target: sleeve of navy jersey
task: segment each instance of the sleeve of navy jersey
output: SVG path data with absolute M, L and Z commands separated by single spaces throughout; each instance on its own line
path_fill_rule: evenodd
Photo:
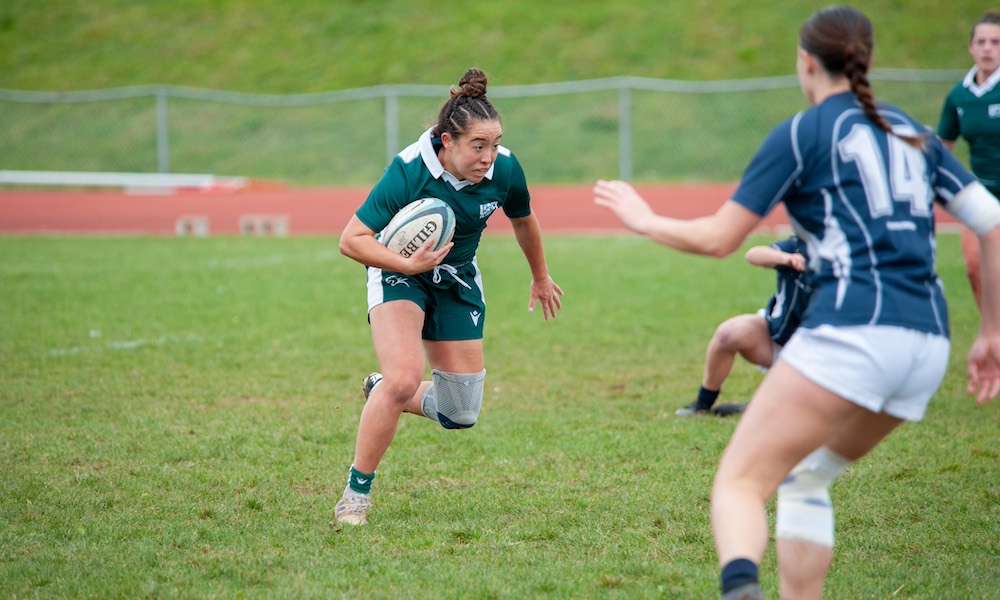
M 928 152 L 936 166 L 932 178 L 932 183 L 937 201 L 945 206 L 962 189 L 976 180 L 975 176 L 970 173 L 965 167 L 941 142 L 938 138 L 932 137 L 930 141 L 930 148 Z
M 798 114 L 771 131 L 751 161 L 732 199 L 760 216 L 767 215 L 777 203 L 783 202 L 807 257 L 810 301 L 802 323 L 808 327 L 822 325 L 894 325 L 947 335 L 946 309 L 934 265 L 934 218 L 932 202 L 947 204 L 959 191 L 976 180 L 926 127 L 891 105 L 879 105 L 879 112 L 899 133 L 926 135 L 926 143 L 921 152 L 900 137 L 883 132 L 862 110 L 852 93 L 830 96 L 820 104 Z
M 792 135 L 792 123 L 799 115 L 776 126 L 765 139 L 749 163 L 732 198 L 737 202 L 760 216 L 766 216 L 783 197 L 789 188 L 794 184 L 795 178 L 802 168 L 801 155 Z

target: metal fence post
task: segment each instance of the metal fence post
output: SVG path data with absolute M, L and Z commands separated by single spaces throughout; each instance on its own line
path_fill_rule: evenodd
M 385 101 L 386 155 L 386 164 L 392 161 L 393 157 L 399 152 L 398 93 L 393 87 L 386 91 Z
M 157 146 L 158 172 L 163 173 L 169 173 L 170 169 L 169 162 L 168 117 L 168 104 L 167 99 L 168 91 L 165 86 L 158 86 L 156 93 L 156 110 L 157 130 L 156 134 Z
M 627 80 L 623 80 L 619 89 L 619 179 L 626 181 L 630 181 L 632 177 L 632 122 L 631 89 Z

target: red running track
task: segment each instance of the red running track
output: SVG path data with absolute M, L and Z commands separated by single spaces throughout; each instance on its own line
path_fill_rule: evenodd
M 368 188 L 354 187 L 319 189 L 267 188 L 258 190 L 252 187 L 234 192 L 203 192 L 183 191 L 172 194 L 130 194 L 120 191 L 98 190 L 0 190 L 0 234 L 175 235 L 178 219 L 195 216 L 207 218 L 209 235 L 239 235 L 241 218 L 254 215 L 286 218 L 289 235 L 338 235 L 357 207 L 367 196 Z M 590 186 L 532 186 L 532 204 L 545 232 L 612 233 L 626 231 L 609 212 L 594 204 Z M 690 218 L 713 213 L 735 189 L 735 184 L 679 184 L 637 187 L 659 213 L 680 218 Z M 787 228 L 788 220 L 781 206 L 761 224 L 762 230 L 773 231 Z M 501 216 L 491 220 L 487 233 L 511 233 L 510 222 Z M 940 214 L 939 222 L 955 222 L 948 215 Z

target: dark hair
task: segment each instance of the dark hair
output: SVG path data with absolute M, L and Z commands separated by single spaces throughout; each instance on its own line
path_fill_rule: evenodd
M 970 33 L 970 43 L 974 39 L 976 27 L 983 24 L 1000 25 L 1000 13 L 991 10 L 985 13 L 973 26 Z
M 484 72 L 475 68 L 469 68 L 460 80 L 457 88 L 453 87 L 450 91 L 450 98 L 440 109 L 437 120 L 432 132 L 435 137 L 439 137 L 446 131 L 454 137 L 458 137 L 466 131 L 470 122 L 474 120 L 500 120 L 499 114 L 491 103 L 486 97 L 487 83 L 488 79 Z
M 862 13 L 850 7 L 833 6 L 817 10 L 802 26 L 799 37 L 799 44 L 801 48 L 818 59 L 830 75 L 843 75 L 848 79 L 852 91 L 858 99 L 866 116 L 881 129 L 902 139 L 914 147 L 922 148 L 925 142 L 921 136 L 907 136 L 894 133 L 888 122 L 878 113 L 874 96 L 867 74 L 874 45 L 873 28 L 869 19 Z

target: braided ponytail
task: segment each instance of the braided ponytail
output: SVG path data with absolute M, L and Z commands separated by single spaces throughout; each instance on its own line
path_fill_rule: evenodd
M 919 149 L 924 147 L 926 140 L 922 135 L 904 135 L 894 132 L 891 126 L 877 110 L 875 98 L 867 75 L 871 59 L 871 53 L 874 45 L 873 30 L 870 20 L 857 10 L 848 7 L 832 6 L 818 11 L 806 21 L 800 32 L 800 46 L 819 60 L 827 72 L 833 75 L 842 74 L 846 77 L 866 116 L 879 128 Z

